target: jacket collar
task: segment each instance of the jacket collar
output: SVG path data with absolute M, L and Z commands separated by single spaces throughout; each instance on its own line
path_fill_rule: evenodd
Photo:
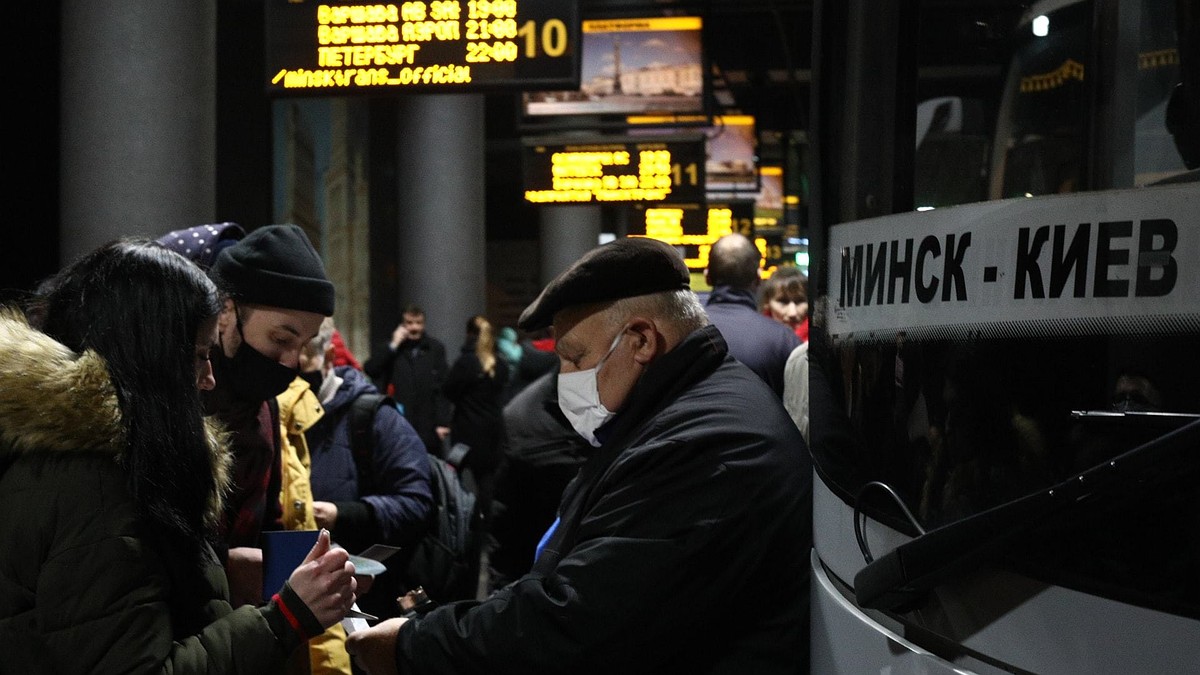
M 281 425 L 289 434 L 302 434 L 318 422 L 325 413 L 317 395 L 303 378 L 297 377 L 289 385 L 287 389 L 276 397 L 278 405 Z
M 735 304 L 745 306 L 757 311 L 757 304 L 755 295 L 753 291 L 746 289 L 738 289 L 728 286 L 717 286 L 711 292 L 705 304 L 706 306 L 720 304 Z
M 685 337 L 675 348 L 653 361 L 631 391 L 628 399 L 617 414 L 597 431 L 597 435 L 605 446 L 611 441 L 620 442 L 621 438 L 675 399 L 695 382 L 712 372 L 724 359 L 728 351 L 725 340 L 714 325 L 709 324 Z

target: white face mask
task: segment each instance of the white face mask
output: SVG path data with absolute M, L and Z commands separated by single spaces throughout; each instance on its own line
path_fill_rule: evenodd
M 600 368 L 617 347 L 626 329 L 622 328 L 613 341 L 608 351 L 593 368 L 569 373 L 559 373 L 557 378 L 558 388 L 558 402 L 560 408 L 578 434 L 586 440 L 594 447 L 599 447 L 600 443 L 594 435 L 595 430 L 615 414 L 607 409 L 601 402 L 599 393 L 597 376 Z

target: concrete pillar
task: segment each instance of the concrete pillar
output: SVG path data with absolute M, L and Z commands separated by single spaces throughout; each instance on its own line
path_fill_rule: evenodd
M 444 342 L 451 362 L 456 356 L 464 339 L 466 321 L 472 315 L 486 312 L 485 271 L 486 247 L 485 214 L 485 128 L 483 94 L 415 94 L 400 98 L 397 115 L 397 243 L 396 259 L 398 284 L 397 311 L 412 302 L 425 309 L 429 334 Z
M 173 229 L 213 221 L 215 209 L 215 72 L 216 0 L 177 2 L 146 0 L 113 3 L 62 0 L 60 232 L 60 261 L 65 263 L 117 236 L 136 234 L 155 236 Z
M 543 286 L 568 267 L 586 252 L 597 245 L 602 225 L 601 207 L 594 205 L 556 205 L 540 207 L 540 277 Z

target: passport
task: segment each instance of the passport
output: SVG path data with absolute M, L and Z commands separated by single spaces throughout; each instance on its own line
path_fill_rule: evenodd
M 281 530 L 263 532 L 261 536 L 261 544 L 263 560 L 263 599 L 268 600 L 280 590 L 291 574 L 303 561 L 317 541 L 320 530 Z

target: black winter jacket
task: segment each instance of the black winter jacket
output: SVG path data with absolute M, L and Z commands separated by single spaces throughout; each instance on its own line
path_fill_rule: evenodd
M 465 444 L 472 449 L 467 456 L 467 463 L 477 474 L 494 472 L 501 459 L 503 437 L 502 396 L 510 375 L 508 363 L 497 354 L 492 377 L 486 373 L 475 351 L 475 342 L 472 338 L 463 347 L 459 356 L 452 365 L 444 387 L 445 396 L 452 403 L 451 442 Z
M 402 673 L 707 673 L 764 675 L 805 672 L 808 652 L 808 588 L 811 539 L 811 461 L 803 439 L 778 398 L 752 371 L 727 356 L 725 343 L 715 326 L 707 326 L 649 365 L 621 411 L 602 428 L 605 443 L 595 449 L 564 493 L 559 524 L 531 572 L 483 601 L 452 603 L 404 625 L 397 636 L 396 656 Z
M 425 443 L 428 452 L 440 455 L 442 444 L 435 431 L 438 426 L 450 427 L 451 407 L 442 390 L 449 367 L 445 346 L 438 340 L 425 334 L 417 341 L 406 341 L 393 351 L 388 344 L 382 344 L 362 366 L 379 390 L 392 396 L 401 405 L 403 413 Z

